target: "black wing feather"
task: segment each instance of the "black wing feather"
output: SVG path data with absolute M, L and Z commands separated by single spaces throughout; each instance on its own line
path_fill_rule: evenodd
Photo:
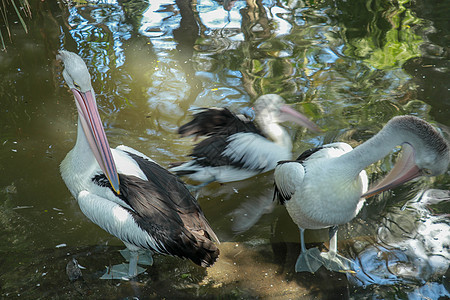
M 228 136 L 240 132 L 252 132 L 264 136 L 251 120 L 243 116 L 238 116 L 233 113 L 227 108 L 201 108 L 200 111 L 193 115 L 193 120 L 183 125 L 179 128 L 178 133 L 183 137 L 192 135 L 199 136 L 204 136 L 221 135 Z
M 229 143 L 228 136 L 220 135 L 214 135 L 196 144 L 192 152 L 189 156 L 193 157 L 197 164 L 201 166 L 209 167 L 230 166 L 234 166 L 238 168 L 243 168 L 244 164 L 241 162 L 233 160 L 228 156 L 224 155 L 223 154 L 227 147 Z
M 236 115 L 226 108 L 201 108 L 199 112 L 195 113 L 193 120 L 181 126 L 178 131 L 180 135 L 185 136 L 195 135 L 196 137 L 203 136 L 208 137 L 195 145 L 190 156 L 195 160 L 198 165 L 210 167 L 229 166 L 234 166 L 240 169 L 244 167 L 244 163 L 231 160 L 228 156 L 222 155 L 229 143 L 228 138 L 232 135 L 238 133 L 253 133 L 265 137 L 263 133 L 259 130 L 251 120 L 242 115 Z M 193 174 L 196 171 L 175 171 L 178 176 Z
M 296 160 L 296 161 L 301 162 L 301 163 L 307 159 L 313 154 L 323 149 L 323 147 L 315 147 L 317 148 L 312 148 L 305 151 L 301 154 L 299 156 Z

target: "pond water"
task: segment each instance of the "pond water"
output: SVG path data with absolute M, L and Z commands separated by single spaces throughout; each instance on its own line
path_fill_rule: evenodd
M 408 183 L 397 189 L 369 199 L 357 218 L 339 229 L 339 252 L 356 262 L 361 271 L 355 274 L 334 273 L 321 269 L 315 274 L 295 273 L 293 268 L 300 249 L 298 229 L 289 217 L 284 207 L 272 204 L 273 180 L 271 172 L 240 182 L 210 185 L 200 191 L 198 200 L 221 242 L 221 257 L 214 267 L 205 270 L 189 262 L 171 257 L 155 256 L 155 264 L 133 282 L 97 280 L 104 266 L 124 261 L 117 250 L 124 248 L 121 242 L 90 222 L 81 212 L 60 177 L 59 164 L 75 143 L 77 113 L 72 94 L 64 84 L 59 63 L 55 61 L 57 50 L 65 49 L 79 53 L 86 62 L 91 73 L 102 120 L 111 146 L 128 145 L 148 155 L 165 167 L 172 162 L 185 160 L 195 141 L 176 135 L 177 127 L 190 120 L 193 107 L 228 107 L 236 112 L 249 107 L 260 94 L 277 93 L 323 128 L 324 132 L 318 135 L 291 124 L 285 124 L 294 142 L 294 157 L 309 148 L 336 141 L 344 141 L 355 147 L 377 132 L 395 115 L 414 114 L 448 132 L 449 119 L 448 70 L 448 3 L 437 1 L 304 1 L 300 0 L 274 1 L 259 0 L 218 2 L 205 0 L 129 1 L 31 1 L 32 18 L 26 20 L 29 32 L 25 33 L 19 23 L 10 22 L 12 41 L 7 41 L 7 51 L 0 52 L 0 292 L 1 298 L 118 298 L 174 298 L 355 299 L 435 299 L 449 297 L 449 174 Z M 367 170 L 372 181 L 390 171 L 398 150 Z M 83 267 L 84 281 L 71 283 L 66 274 L 66 265 L 74 256 Z M 327 231 L 306 231 L 306 242 L 326 248 Z

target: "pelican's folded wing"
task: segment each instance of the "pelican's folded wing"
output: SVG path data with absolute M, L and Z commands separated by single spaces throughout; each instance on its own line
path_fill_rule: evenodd
M 296 187 L 301 185 L 305 175 L 305 171 L 303 166 L 300 162 L 296 161 L 280 161 L 276 167 L 274 172 L 275 186 L 274 196 L 274 200 L 278 200 L 282 204 L 291 199 L 291 198 L 297 191 Z

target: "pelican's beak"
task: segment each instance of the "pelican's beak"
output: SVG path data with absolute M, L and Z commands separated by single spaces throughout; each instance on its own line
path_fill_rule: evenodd
M 290 106 L 286 105 L 282 105 L 280 109 L 282 116 L 283 121 L 290 121 L 294 122 L 315 132 L 321 132 L 321 129 L 304 115 L 293 109 Z
M 414 149 L 408 144 L 403 144 L 401 156 L 398 160 L 394 167 L 388 174 L 385 178 L 384 178 L 374 187 L 361 196 L 361 198 L 366 198 L 371 197 L 386 190 L 391 189 L 422 175 L 421 169 L 415 164 L 414 155 Z
M 91 91 L 81 92 L 76 89 L 72 89 L 79 114 L 81 123 L 83 129 L 92 151 L 100 167 L 108 179 L 114 191 L 118 194 L 120 194 L 118 173 L 116 167 L 106 135 L 103 128 L 96 104 L 94 93 Z

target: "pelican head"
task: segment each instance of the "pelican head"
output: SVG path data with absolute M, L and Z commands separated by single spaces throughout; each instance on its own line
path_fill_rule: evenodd
M 61 60 L 64 64 L 64 69 L 62 73 L 65 80 L 67 84 L 71 90 L 75 89 L 76 90 L 83 93 L 92 92 L 91 77 L 87 67 L 85 63 L 81 57 L 74 53 L 64 50 L 60 50 L 58 56 L 57 54 L 57 59 Z
M 448 143 L 440 133 L 431 125 L 425 121 L 414 116 L 396 116 L 388 122 L 383 130 L 387 135 L 400 136 L 404 137 L 405 142 L 401 144 L 402 148 L 401 156 L 397 161 L 394 167 L 378 184 L 363 195 L 362 197 L 370 197 L 388 189 L 393 188 L 420 176 L 436 176 L 445 173 L 448 169 L 450 161 L 450 152 Z
M 415 137 L 412 137 L 413 141 L 409 145 L 413 150 L 415 164 L 420 171 L 421 175 L 428 176 L 435 176 L 440 175 L 447 171 L 450 161 L 450 152 L 448 142 L 444 139 L 443 135 L 430 124 L 419 118 L 412 116 L 404 116 L 402 117 L 396 117 L 391 120 L 390 123 L 397 123 L 400 131 L 401 130 L 414 133 Z
M 79 119 L 86 138 L 95 157 L 100 167 L 108 179 L 115 192 L 119 194 L 119 180 L 117 171 L 109 145 L 98 111 L 94 91 L 92 87 L 90 74 L 86 65 L 82 58 L 76 54 L 62 49 L 56 57 L 64 63 L 63 77 L 74 95 L 79 115 Z
M 286 105 L 284 100 L 281 96 L 274 94 L 267 94 L 259 97 L 255 102 L 254 106 L 256 118 L 259 124 L 264 125 L 284 122 L 286 121 L 290 121 L 294 122 L 315 132 L 319 132 L 321 130 L 316 125 L 305 116 L 290 107 L 291 106 Z

